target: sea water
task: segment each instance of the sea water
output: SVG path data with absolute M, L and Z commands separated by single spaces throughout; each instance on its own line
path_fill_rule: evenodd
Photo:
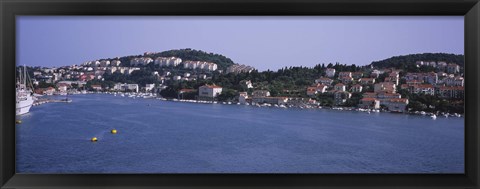
M 455 117 L 440 117 L 435 120 L 427 116 L 387 113 L 373 113 L 319 109 L 305 109 L 245 106 L 241 105 L 205 104 L 165 101 L 154 99 L 132 98 L 102 94 L 71 95 L 72 103 L 50 103 L 32 107 L 29 114 L 19 117 L 23 122 L 16 125 L 16 173 L 464 173 L 464 119 Z M 98 137 L 98 142 L 90 142 L 92 137 Z M 119 133 L 111 134 L 111 129 L 116 129 Z

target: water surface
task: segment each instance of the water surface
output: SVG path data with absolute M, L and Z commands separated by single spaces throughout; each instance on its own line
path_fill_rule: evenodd
M 21 117 L 23 123 L 16 125 L 16 167 L 18 173 L 464 173 L 464 118 L 439 118 L 435 120 L 425 116 L 385 113 L 370 113 L 317 109 L 313 110 L 270 108 L 260 108 L 251 106 L 186 103 L 123 97 L 110 95 L 91 94 L 68 96 L 73 99 L 72 103 L 51 103 L 32 107 L 30 113 Z M 98 143 L 90 142 L 91 137 L 98 137 Z M 117 134 L 110 134 L 111 129 L 117 129 Z

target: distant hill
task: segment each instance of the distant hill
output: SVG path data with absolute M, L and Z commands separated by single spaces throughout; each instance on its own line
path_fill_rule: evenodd
M 444 61 L 448 63 L 455 63 L 459 65 L 460 67 L 464 67 L 464 55 L 460 55 L 443 53 L 425 53 L 421 54 L 413 54 L 400 56 L 396 56 L 383 60 L 371 62 L 373 63 L 369 64 L 377 68 L 385 68 L 390 67 L 401 68 L 405 68 L 403 67 L 414 65 L 416 61 Z

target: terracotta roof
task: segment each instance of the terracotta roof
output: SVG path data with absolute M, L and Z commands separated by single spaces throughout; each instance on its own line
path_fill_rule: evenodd
M 390 102 L 400 102 L 405 103 L 409 100 L 405 98 L 397 98 L 395 99 L 389 99 Z
M 464 90 L 464 87 L 462 86 L 442 86 L 438 88 L 441 90 Z
M 181 89 L 180 92 L 191 92 L 195 91 L 195 89 Z
M 360 78 L 360 80 L 370 81 L 376 79 L 374 78 Z
M 222 88 L 222 87 L 214 85 L 205 85 L 201 87 L 215 88 Z
M 373 101 L 378 100 L 376 98 L 372 98 L 366 97 L 367 98 L 362 98 L 361 101 Z
M 414 85 L 414 88 L 433 88 L 433 85 L 429 84 L 417 84 L 419 85 Z

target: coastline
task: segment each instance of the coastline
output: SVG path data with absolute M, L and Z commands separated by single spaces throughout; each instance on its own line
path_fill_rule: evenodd
M 382 113 L 403 114 L 423 116 L 429 116 L 433 119 L 437 119 L 437 116 L 446 118 L 451 117 L 456 117 L 461 118 L 465 115 L 456 113 L 452 114 L 442 112 L 435 113 L 429 112 L 420 111 L 412 112 L 397 112 L 385 110 L 364 109 L 355 107 L 346 107 L 336 106 L 332 107 L 326 106 L 322 106 L 317 104 L 297 105 L 280 105 L 274 104 L 274 105 L 266 103 L 261 104 L 251 103 L 242 104 L 238 102 L 224 101 L 216 101 L 194 100 L 184 99 L 170 98 L 166 98 L 160 97 L 153 93 L 144 93 L 122 92 L 95 92 L 89 91 L 85 93 L 72 93 L 68 95 L 93 94 L 98 94 L 111 95 L 136 99 L 136 98 L 151 99 L 174 102 L 185 103 L 210 104 L 233 105 L 251 106 L 255 107 L 264 108 L 272 108 L 295 109 L 303 109 L 307 110 L 312 109 L 326 109 L 340 111 L 352 111 L 369 113 Z M 64 102 L 70 103 L 71 101 L 54 100 L 50 99 L 40 98 L 33 103 L 37 106 L 45 103 L 54 102 Z M 67 96 L 65 95 L 45 95 L 48 96 Z

